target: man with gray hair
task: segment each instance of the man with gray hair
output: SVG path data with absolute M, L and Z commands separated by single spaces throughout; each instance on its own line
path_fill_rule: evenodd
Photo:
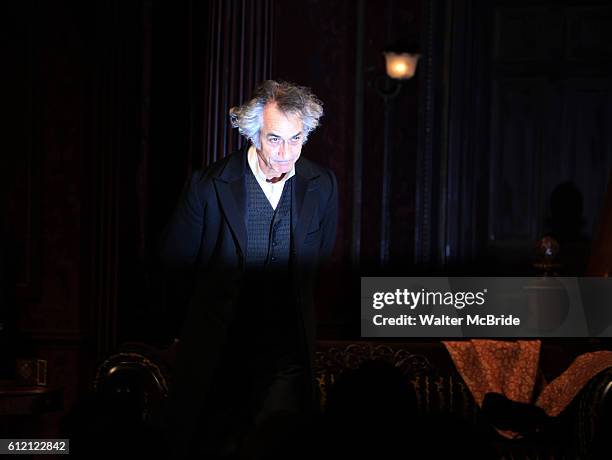
M 268 80 L 257 87 L 251 100 L 230 110 L 231 123 L 249 141 L 245 147 L 194 173 L 186 185 L 174 214 L 162 235 L 160 254 L 166 264 L 176 267 L 194 267 L 196 274 L 196 285 L 183 324 L 168 402 L 168 417 L 171 445 L 177 457 L 203 453 L 219 457 L 235 454 L 245 438 L 251 439 L 258 428 L 283 415 L 301 417 L 315 414 L 319 401 L 313 374 L 315 335 L 313 292 L 318 268 L 331 254 L 335 242 L 337 215 L 337 184 L 334 172 L 300 156 L 302 147 L 323 114 L 322 104 L 307 88 L 288 83 Z

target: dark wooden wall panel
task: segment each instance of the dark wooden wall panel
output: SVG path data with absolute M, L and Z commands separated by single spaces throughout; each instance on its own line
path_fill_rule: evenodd
M 596 5 L 577 8 L 572 5 L 557 4 L 553 6 L 495 7 L 495 31 L 496 52 L 492 62 L 493 68 L 491 111 L 492 128 L 490 136 L 491 144 L 489 245 L 493 252 L 500 250 L 506 254 L 517 250 L 521 253 L 523 270 L 529 270 L 530 252 L 536 240 L 549 232 L 559 232 L 551 218 L 551 196 L 556 188 L 566 182 L 573 183 L 582 200 L 583 209 L 573 237 L 584 245 L 592 238 L 601 211 L 609 173 L 612 169 L 612 139 L 610 133 L 612 118 L 612 76 L 605 24 L 611 20 L 612 9 Z M 570 246 L 577 242 L 566 241 Z
M 445 23 L 431 21 L 445 45 L 434 49 L 433 60 L 441 64 L 441 76 L 434 79 L 433 105 L 426 105 L 424 119 L 431 117 L 433 130 L 437 129 L 436 120 L 440 120 L 437 139 L 422 164 L 439 162 L 439 169 L 431 168 L 431 195 L 441 192 L 421 214 L 432 218 L 429 250 L 440 271 L 476 274 L 532 274 L 533 249 L 537 240 L 548 233 L 561 239 L 563 255 L 570 254 L 565 274 L 579 274 L 583 270 L 590 239 L 600 214 L 608 175 L 612 167 L 610 128 L 612 69 L 608 39 L 611 9 L 606 3 L 595 0 L 579 5 L 573 2 L 527 2 L 459 0 L 451 2 L 433 2 L 429 8 L 443 9 Z M 583 207 L 572 223 L 552 214 L 551 200 L 554 190 L 564 190 L 582 199 Z M 426 143 L 432 132 L 422 131 Z
M 565 56 L 569 59 L 576 61 L 583 61 L 591 59 L 600 60 L 608 60 L 612 59 L 612 29 L 609 24 L 612 24 L 612 11 L 609 6 L 605 5 L 593 5 L 589 6 L 585 5 L 577 6 L 571 5 L 565 9 L 566 15 L 566 39 Z
M 532 7 L 499 7 L 495 9 L 494 26 L 495 59 L 515 60 L 517 61 L 561 58 L 563 53 L 564 22 L 563 11 L 547 6 L 536 6 Z
M 2 140 L 2 169 L 0 173 L 7 188 L 3 191 L 2 226 L 11 236 L 10 240 L 4 239 L 2 243 L 14 245 L 15 265 L 8 266 L 8 270 L 15 270 L 17 297 L 11 305 L 0 305 L 2 311 L 7 307 L 15 310 L 10 315 L 15 319 L 2 328 L 2 370 L 10 371 L 3 378 L 14 377 L 15 357 L 47 359 L 48 363 L 47 386 L 63 390 L 65 410 L 73 404 L 87 385 L 87 363 L 89 359 L 85 337 L 81 285 L 84 279 L 82 245 L 84 240 L 82 223 L 84 186 L 82 141 L 85 131 L 83 120 L 85 79 L 87 70 L 85 55 L 88 11 L 77 2 L 65 1 L 51 3 L 34 1 L 8 3 L 2 18 L 7 72 L 2 87 L 7 96 L 3 108 L 11 119 L 6 139 Z M 65 412 L 57 412 L 22 421 L 28 436 L 58 436 L 59 420 Z
M 9 196 L 9 208 L 16 212 L 7 214 L 23 249 L 19 254 L 22 279 L 18 280 L 18 287 L 22 287 L 18 327 L 23 333 L 34 336 L 72 336 L 79 332 L 80 235 L 81 153 L 80 137 L 82 130 L 80 113 L 81 107 L 82 70 L 80 64 L 79 30 L 72 22 L 65 8 L 47 9 L 48 5 L 31 2 L 21 7 L 19 18 L 26 31 L 31 30 L 35 54 L 23 56 L 32 63 L 24 71 L 24 91 L 20 94 L 27 110 L 20 121 L 25 123 L 21 149 L 14 151 L 16 169 L 12 180 L 16 188 Z M 42 275 L 40 293 L 32 297 L 26 280 L 33 281 L 32 267 L 39 263 Z M 61 23 L 66 27 L 54 28 L 52 23 Z M 35 257 L 40 257 L 40 262 L 32 262 Z M 41 252 L 32 250 L 40 246 Z M 64 111 L 58 116 L 60 108 Z
M 2 90 L 3 110 L 8 115 L 7 120 L 5 147 L 0 166 L 2 209 L 4 218 L 2 225 L 6 240 L 4 244 L 14 252 L 13 259 L 17 291 L 21 299 L 39 299 L 41 280 L 41 236 L 41 182 L 42 155 L 41 142 L 41 109 L 39 73 L 39 41 L 38 16 L 31 14 L 27 4 L 19 6 L 12 5 L 4 16 L 3 43 L 12 45 L 5 48 L 6 61 L 11 64 L 5 67 Z
M 523 216 L 536 214 L 536 208 L 540 210 L 539 197 L 534 188 L 540 166 L 538 159 L 542 137 L 542 125 L 538 120 L 546 120 L 542 116 L 541 110 L 547 98 L 543 82 L 539 79 L 518 79 L 511 81 L 503 81 L 496 85 L 496 96 L 493 103 L 493 125 L 491 152 L 492 156 L 490 183 L 492 197 L 490 201 L 490 219 L 489 239 L 498 240 L 507 238 L 534 239 L 536 235 L 536 222 Z

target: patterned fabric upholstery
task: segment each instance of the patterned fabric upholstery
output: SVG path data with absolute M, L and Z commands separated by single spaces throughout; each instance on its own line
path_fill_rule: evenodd
M 404 344 L 349 343 L 339 342 L 317 352 L 315 373 L 321 397 L 321 409 L 325 410 L 326 397 L 331 387 L 343 371 L 357 368 L 368 360 L 384 360 L 402 370 L 415 393 L 418 411 L 424 414 L 445 413 L 460 417 L 469 423 L 488 424 L 458 371 L 438 370 L 424 354 L 414 354 L 409 351 L 410 345 Z M 612 367 L 594 376 L 563 413 L 556 417 L 540 436 L 530 439 L 505 439 L 492 429 L 490 441 L 500 459 L 546 459 L 591 458 L 595 450 L 601 452 L 604 447 L 608 429 L 612 426 Z

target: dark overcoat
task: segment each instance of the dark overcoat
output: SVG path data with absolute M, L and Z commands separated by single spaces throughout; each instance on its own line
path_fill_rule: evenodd
M 241 283 L 244 273 L 247 238 L 246 221 L 246 202 L 247 146 L 205 168 L 194 172 L 185 187 L 173 216 L 163 232 L 160 244 L 160 256 L 166 266 L 177 268 L 194 267 L 196 275 L 195 288 L 187 309 L 181 332 L 166 409 L 166 422 L 173 449 L 179 458 L 193 436 L 196 420 L 205 400 L 220 356 L 226 344 L 227 333 L 234 317 L 234 307 L 240 296 Z M 304 397 L 316 411 L 317 393 L 314 383 L 313 368 L 316 327 L 313 300 L 313 292 L 318 266 L 330 257 L 335 241 L 337 217 L 337 182 L 333 172 L 301 156 L 295 165 L 291 220 L 291 271 L 293 280 L 301 359 L 307 371 Z M 253 299 L 253 306 L 257 308 L 257 299 Z

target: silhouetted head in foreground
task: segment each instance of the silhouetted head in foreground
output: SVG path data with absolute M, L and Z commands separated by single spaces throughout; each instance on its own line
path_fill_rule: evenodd
M 366 455 L 381 459 L 408 458 L 468 458 L 472 459 L 491 458 L 487 443 L 467 421 L 446 413 L 422 414 L 417 409 L 416 395 L 408 377 L 397 368 L 385 361 L 368 361 L 356 370 L 347 371 L 338 378 L 336 384 L 330 389 L 325 413 L 324 436 L 325 448 L 336 454 Z

